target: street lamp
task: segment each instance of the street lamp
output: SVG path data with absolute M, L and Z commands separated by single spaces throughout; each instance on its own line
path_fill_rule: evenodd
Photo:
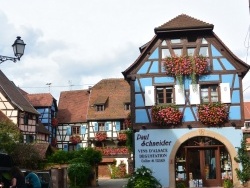
M 23 41 L 19 35 L 16 40 L 15 40 L 13 45 L 12 45 L 14 53 L 14 55 L 17 57 L 12 57 L 4 56 L 0 55 L 0 64 L 4 62 L 5 61 L 10 60 L 14 62 L 18 61 L 16 60 L 20 60 L 20 59 L 24 53 L 25 45 L 26 45 Z

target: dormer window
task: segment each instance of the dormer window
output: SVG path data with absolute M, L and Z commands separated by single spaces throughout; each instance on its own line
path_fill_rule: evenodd
M 108 100 L 108 97 L 104 96 L 99 96 L 96 100 L 94 104 L 95 106 L 96 111 L 101 112 L 99 111 L 104 111 L 105 110 L 105 106 Z
M 130 110 L 130 103 L 124 103 L 124 110 Z
M 97 105 L 96 106 L 96 111 L 104 111 L 105 107 L 104 109 L 104 105 L 99 105 L 101 104 Z

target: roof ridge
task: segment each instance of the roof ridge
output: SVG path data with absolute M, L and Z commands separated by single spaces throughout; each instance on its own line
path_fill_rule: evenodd
M 193 29 L 191 30 L 200 29 L 213 29 L 214 25 L 200 20 L 185 14 L 180 14 L 182 15 L 179 15 L 165 23 L 160 26 L 155 28 L 155 33 L 161 32 L 164 31 L 176 31 L 180 30 L 180 31 L 184 30 L 188 30 Z

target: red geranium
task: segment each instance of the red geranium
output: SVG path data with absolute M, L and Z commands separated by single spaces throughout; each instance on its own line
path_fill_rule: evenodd
M 56 118 L 52 118 L 51 125 L 55 127 L 58 126 L 58 119 Z
M 165 69 L 167 75 L 179 76 L 182 75 L 188 75 L 195 74 L 200 75 L 204 74 L 208 72 L 208 70 L 207 68 L 209 64 L 208 59 L 207 57 L 199 56 L 193 56 L 195 57 L 187 56 L 175 56 L 171 57 L 168 57 L 164 58 L 162 62 Z
M 107 133 L 105 132 L 97 132 L 95 136 L 95 140 L 99 141 L 103 141 L 106 140 L 107 136 Z
M 70 142 L 72 142 L 72 144 L 76 144 L 81 142 L 81 138 L 80 135 L 72 135 L 70 138 Z
M 183 117 L 183 113 L 181 112 L 173 105 L 165 106 L 167 105 L 155 105 L 157 106 L 153 106 L 151 110 L 152 121 L 159 124 L 164 125 L 176 125 L 180 123 L 181 123 Z
M 220 125 L 224 123 L 228 120 L 228 113 L 227 106 L 226 104 L 216 103 L 206 103 L 208 104 L 204 104 L 198 105 L 198 115 L 199 121 L 203 123 L 205 125 Z

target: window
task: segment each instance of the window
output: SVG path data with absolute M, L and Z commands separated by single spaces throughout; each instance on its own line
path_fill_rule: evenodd
M 130 110 L 130 103 L 125 103 L 124 106 L 124 110 Z
M 160 104 L 173 103 L 173 87 L 169 86 L 165 86 L 161 87 L 156 87 L 156 98 L 157 104 Z
M 201 86 L 201 101 L 202 103 L 215 102 L 219 102 L 219 98 L 218 85 L 203 85 L 205 86 Z
M 80 126 L 72 126 L 72 132 L 73 136 L 75 134 L 80 134 Z
M 104 111 L 104 105 L 96 105 L 96 111 Z
M 98 125 L 98 131 L 105 131 L 105 123 L 103 122 L 99 122 Z

